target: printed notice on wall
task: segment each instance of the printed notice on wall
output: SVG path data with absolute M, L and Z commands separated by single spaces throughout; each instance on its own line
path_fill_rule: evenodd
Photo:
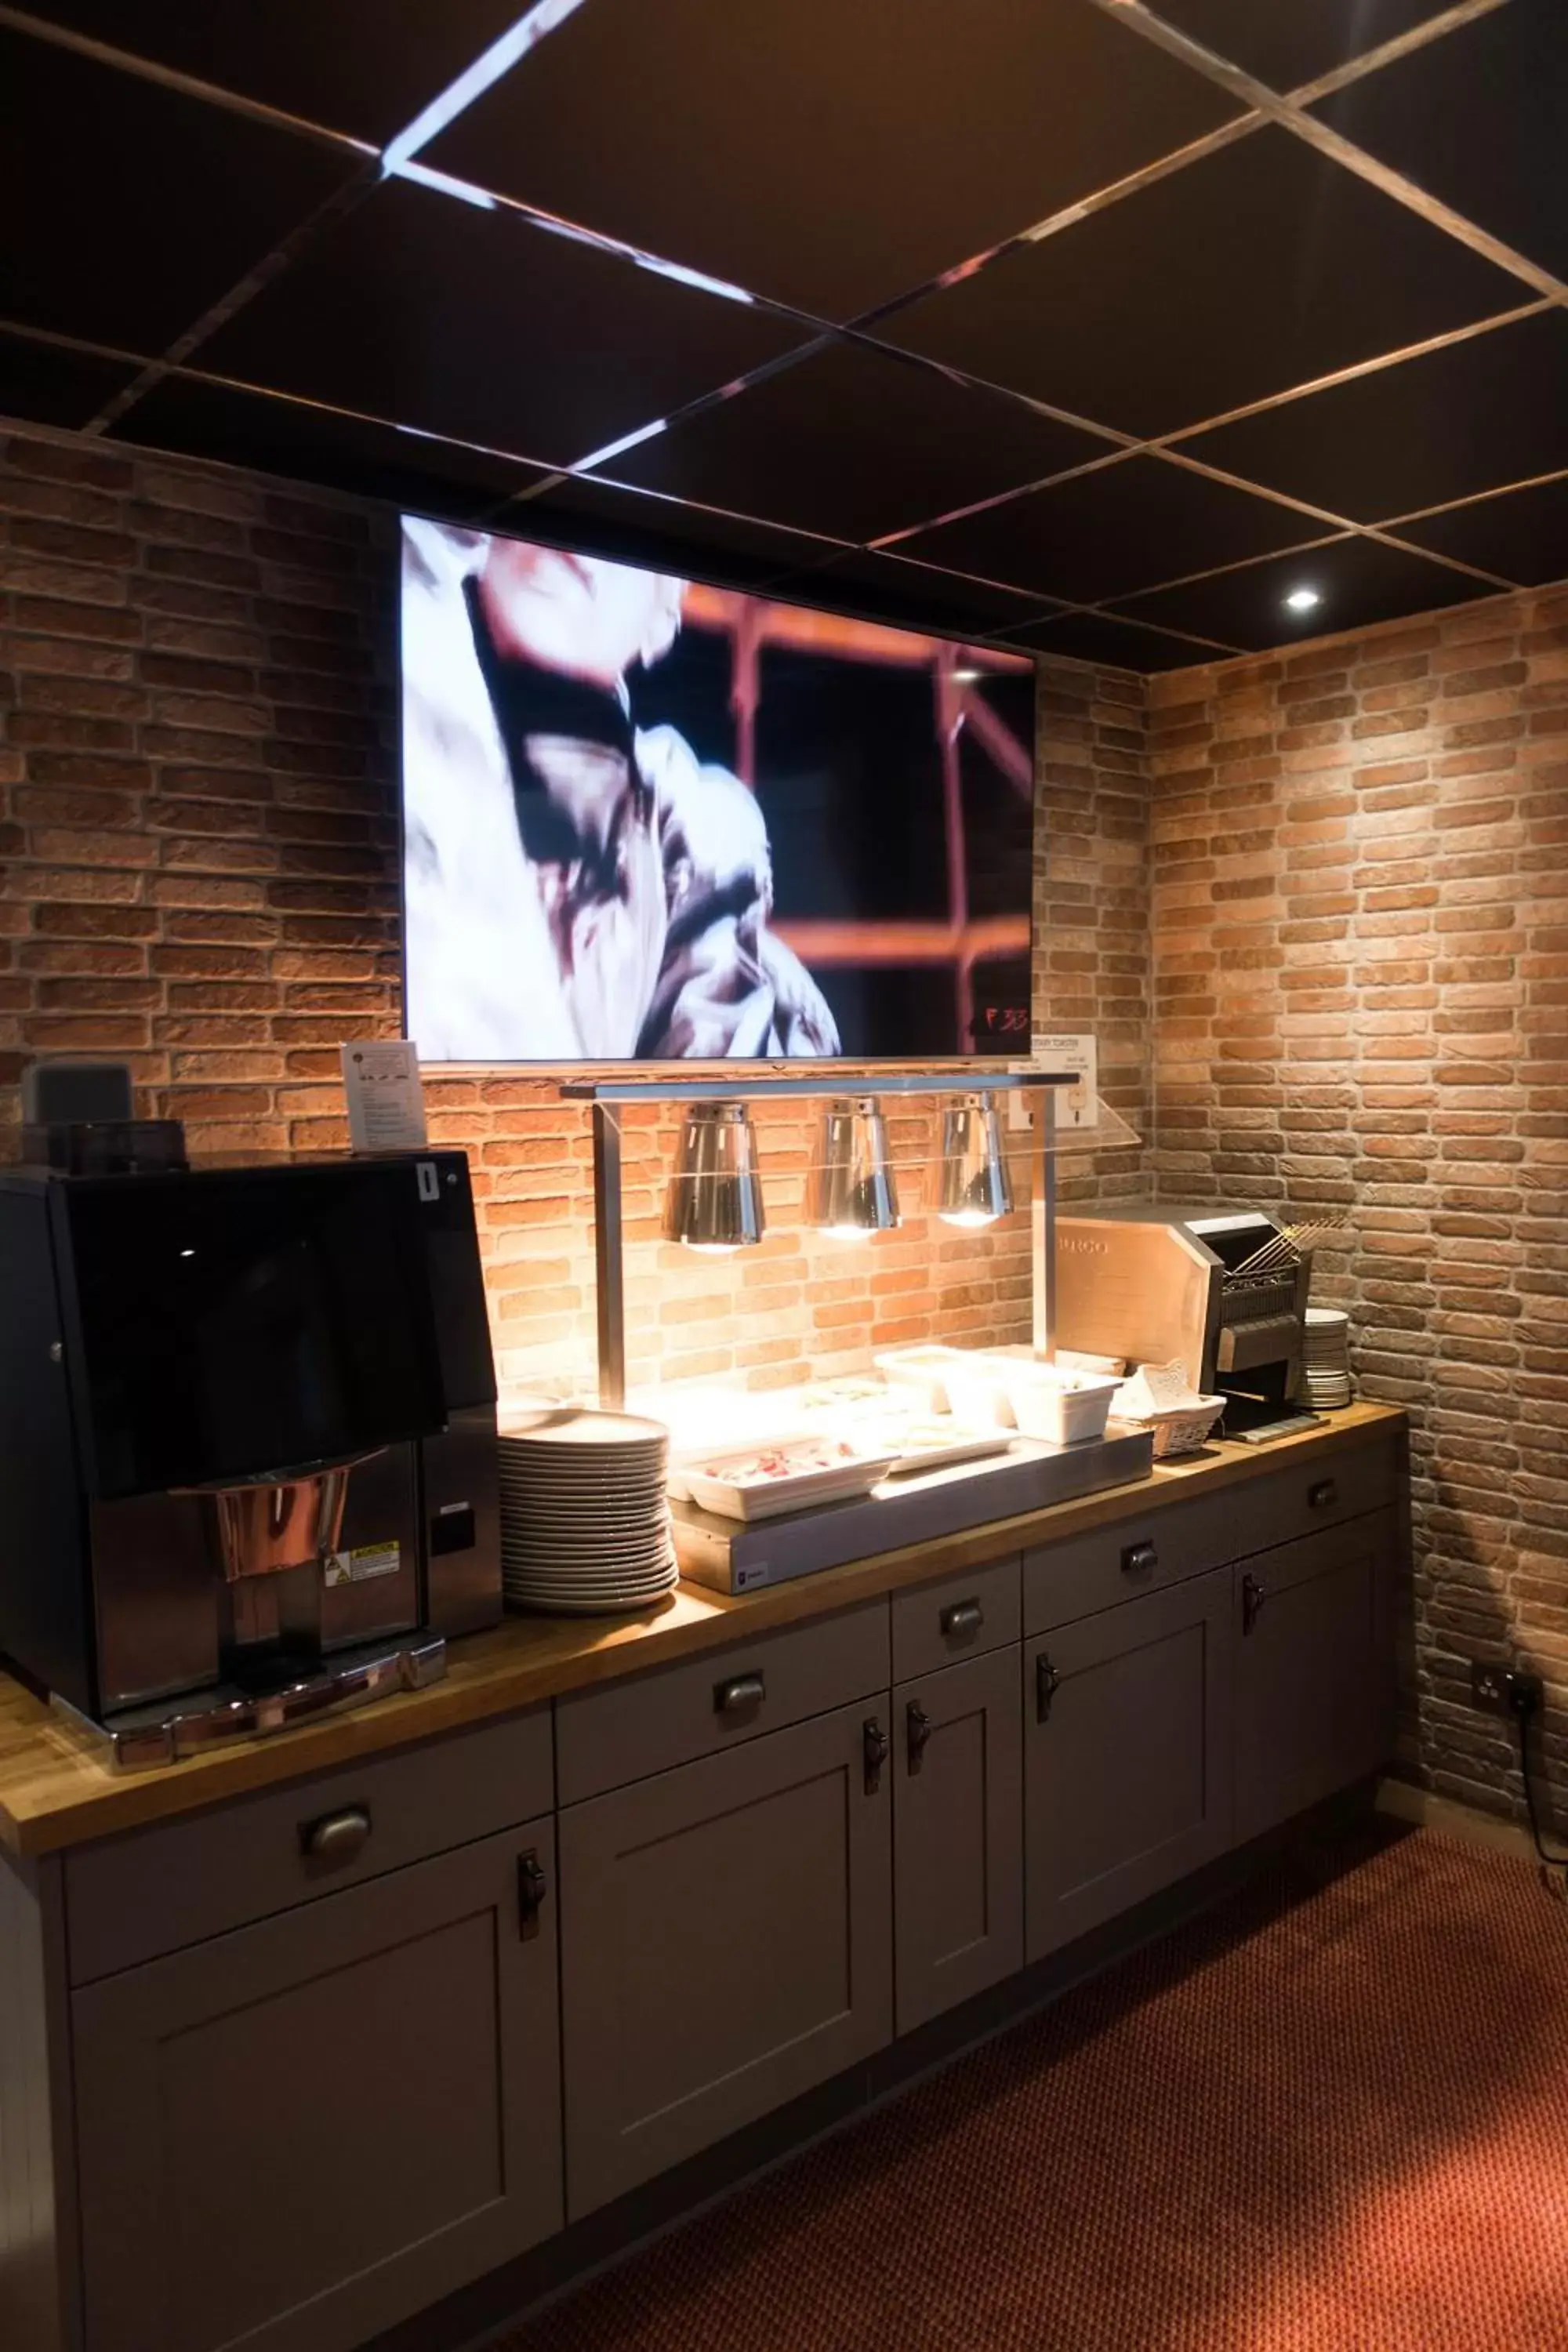
M 1056 1096 L 1057 1131 L 1093 1129 L 1099 1122 L 1097 1041 L 1093 1033 L 1033 1036 L 1032 1057 L 1035 1067 L 1075 1073 L 1075 1083 L 1069 1087 L 1058 1089 Z
M 421 1147 L 428 1140 L 416 1045 L 410 1039 L 347 1041 L 341 1049 L 352 1149 L 356 1151 L 385 1151 Z

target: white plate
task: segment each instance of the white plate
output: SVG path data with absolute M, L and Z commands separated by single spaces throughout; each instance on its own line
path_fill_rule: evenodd
M 516 1572 L 536 1571 L 549 1574 L 605 1576 L 642 1573 L 651 1565 L 661 1565 L 670 1553 L 667 1540 L 616 1551 L 599 1549 L 578 1556 L 564 1548 L 546 1544 L 531 1548 L 508 1548 L 502 1554 L 503 1567 Z
M 668 1546 L 662 1552 L 648 1554 L 645 1559 L 596 1566 L 542 1558 L 529 1562 L 511 1561 L 503 1564 L 503 1573 L 516 1580 L 531 1580 L 543 1583 L 637 1586 L 670 1570 L 675 1556 Z
M 503 1491 L 537 1499 L 558 1497 L 563 1502 L 582 1504 L 600 1500 L 633 1501 L 662 1493 L 665 1475 L 660 1471 L 647 1476 L 624 1480 L 534 1480 L 510 1477 L 502 1472 L 500 1482 Z
M 567 1589 L 640 1589 L 674 1572 L 674 1554 L 668 1551 L 638 1563 L 625 1563 L 614 1569 L 575 1570 L 570 1564 L 537 1562 L 527 1565 L 507 1564 L 502 1572 L 511 1581 Z
M 523 1597 L 542 1604 L 550 1603 L 570 1604 L 576 1602 L 632 1606 L 654 1598 L 672 1589 L 678 1578 L 668 1571 L 660 1576 L 635 1584 L 600 1587 L 546 1584 L 531 1580 L 515 1580 L 502 1588 L 507 1598 Z
M 565 1472 L 553 1463 L 546 1472 L 501 1463 L 498 1475 L 503 1484 L 533 1491 L 551 1491 L 574 1496 L 615 1491 L 656 1489 L 666 1475 L 663 1463 L 656 1462 L 624 1471 L 612 1468 L 591 1457 L 580 1465 L 574 1462 Z
M 578 1561 L 555 1551 L 507 1555 L 502 1559 L 503 1573 L 567 1580 L 608 1581 L 639 1578 L 665 1568 L 670 1556 L 668 1547 L 662 1549 L 652 1548 L 639 1554 Z
M 541 1614 L 560 1616 L 628 1615 L 650 1613 L 657 1607 L 667 1604 L 674 1591 L 673 1585 L 668 1591 L 647 1599 L 626 1602 L 581 1600 L 567 1601 L 556 1600 L 532 1601 L 522 1596 L 509 1596 L 511 1606 Z
M 629 1498 L 587 1498 L 526 1497 L 502 1493 L 502 1515 L 517 1517 L 552 1518 L 567 1524 L 650 1522 L 663 1516 L 667 1499 L 662 1488 L 650 1496 Z

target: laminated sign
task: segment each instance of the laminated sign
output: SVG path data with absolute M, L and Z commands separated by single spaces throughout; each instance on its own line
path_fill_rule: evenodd
M 409 1039 L 349 1041 L 341 1047 L 341 1054 L 352 1147 L 354 1151 L 396 1150 L 423 1146 L 427 1139 L 417 1048 Z

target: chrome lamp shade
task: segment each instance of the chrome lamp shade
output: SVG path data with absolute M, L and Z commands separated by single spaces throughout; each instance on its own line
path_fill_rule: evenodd
M 667 1198 L 665 1236 L 699 1250 L 727 1251 L 760 1244 L 766 1227 L 754 1133 L 745 1104 L 733 1101 L 693 1103 L 687 1117 Z
M 991 1094 L 982 1091 L 944 1110 L 939 1214 L 946 1223 L 962 1227 L 982 1227 L 1012 1211 L 1013 1197 L 1000 1122 Z
M 817 1157 L 809 1178 L 806 1212 L 808 1223 L 838 1237 L 853 1238 L 898 1227 L 901 1221 L 889 1150 L 885 1119 L 874 1097 L 833 1100 L 824 1116 Z

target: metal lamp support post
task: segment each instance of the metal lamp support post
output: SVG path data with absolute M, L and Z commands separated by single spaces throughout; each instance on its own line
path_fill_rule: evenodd
M 605 1409 L 618 1410 L 624 1406 L 626 1387 L 621 1139 L 617 1115 L 611 1106 L 596 1098 L 592 1104 L 596 1309 L 599 1402 Z
M 1056 1098 L 1054 1089 L 1048 1086 L 1040 1089 L 1031 1123 L 1032 1335 L 1035 1356 L 1048 1360 L 1055 1355 L 1057 1322 L 1057 1274 L 1055 1239 L 1057 1178 L 1056 1153 Z
M 605 1409 L 620 1410 L 626 1402 L 626 1362 L 621 1137 L 616 1106 L 637 1101 L 662 1100 L 694 1102 L 783 1097 L 826 1098 L 837 1097 L 1028 1091 L 1037 1096 L 1031 1122 L 1033 1343 L 1036 1355 L 1047 1358 L 1054 1353 L 1056 1325 L 1055 1219 L 1057 1189 L 1055 1088 L 1076 1083 L 1075 1073 L 1035 1072 L 980 1076 L 973 1071 L 949 1077 L 908 1074 L 847 1079 L 762 1076 L 738 1085 L 726 1081 L 567 1082 L 559 1089 L 563 1099 L 588 1103 L 592 1118 L 599 1402 Z

